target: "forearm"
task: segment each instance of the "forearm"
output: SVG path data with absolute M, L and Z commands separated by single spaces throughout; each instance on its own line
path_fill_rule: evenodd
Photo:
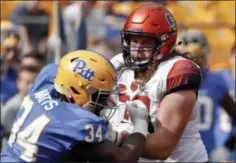
M 168 158 L 171 154 L 174 149 L 175 144 L 177 144 L 176 138 L 173 136 L 172 135 L 169 131 L 162 127 L 159 127 L 154 133 L 150 134 L 147 135 L 145 146 L 144 150 L 143 157 L 150 159 L 155 159 L 164 160 Z
M 125 163 L 128 162 L 132 163 L 134 162 L 138 162 L 139 156 L 141 156 L 142 155 L 145 143 L 145 136 L 143 134 L 137 133 L 135 133 L 130 135 L 129 136 L 125 142 L 125 143 L 121 145 L 121 148 L 119 158 L 118 157 L 116 161 L 113 162 L 121 162 Z
M 87 148 L 87 146 L 79 149 L 82 149 L 83 153 L 79 152 L 80 153 L 75 155 L 80 155 L 80 158 L 84 158 L 84 160 L 91 162 L 104 162 L 123 163 L 134 163 L 138 162 L 139 157 L 142 155 L 145 143 L 145 136 L 139 133 L 135 133 L 128 136 L 128 137 L 123 144 L 119 147 L 118 147 L 111 142 L 106 140 L 103 144 L 107 144 L 105 145 L 100 145 L 100 148 L 96 146 L 95 145 L 95 149 Z M 76 161 L 77 161 L 82 159 L 76 159 Z M 88 152 L 84 152 L 84 151 L 86 151 Z
M 130 117 L 133 124 L 133 129 L 132 134 L 128 136 L 127 140 L 125 141 L 123 145 L 121 145 L 121 149 L 123 152 L 120 163 L 121 162 L 137 162 L 140 156 L 141 157 L 143 153 L 143 151 L 145 146 L 146 136 L 148 132 L 148 115 L 147 110 L 143 103 L 142 103 L 139 101 L 134 101 L 136 102 L 127 103 L 127 105 L 129 109 Z M 136 107 L 139 106 L 139 108 Z

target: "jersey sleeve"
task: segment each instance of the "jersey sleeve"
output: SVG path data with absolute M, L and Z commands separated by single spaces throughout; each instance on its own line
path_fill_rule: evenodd
M 106 123 L 101 119 L 97 119 L 86 117 L 84 117 L 70 122 L 70 123 L 65 126 L 65 130 L 66 134 L 72 138 L 73 140 L 74 141 L 82 143 L 98 143 L 103 141 L 106 139 L 107 127 Z
M 166 94 L 169 94 L 180 90 L 187 89 L 196 89 L 198 90 L 201 84 L 202 76 L 200 69 L 196 64 L 191 61 L 187 59 L 183 60 L 181 60 L 176 62 L 168 74 L 167 79 L 167 83 Z

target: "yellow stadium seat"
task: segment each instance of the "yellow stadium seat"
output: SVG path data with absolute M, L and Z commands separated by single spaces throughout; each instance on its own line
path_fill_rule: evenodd
M 180 4 L 187 6 L 185 7 L 187 7 L 189 11 L 188 15 L 189 17 L 190 23 L 211 23 L 216 21 L 217 20 L 216 15 L 215 7 L 217 3 L 208 1 L 185 1 Z M 206 7 L 209 6 L 211 7 Z
M 228 59 L 230 54 L 230 51 L 232 46 L 235 42 L 235 35 L 234 31 L 227 28 L 221 27 L 220 27 L 216 29 L 203 29 L 203 32 L 206 36 L 208 40 L 209 44 L 211 48 L 210 63 L 212 65 L 214 65 L 220 63 L 228 63 Z
M 233 25 L 235 25 L 235 1 L 219 1 L 219 3 L 217 7 L 218 14 L 217 17 L 218 18 L 217 21 L 223 23 L 229 23 Z
M 167 9 L 172 13 L 175 18 L 177 22 L 178 25 L 178 23 L 181 24 L 179 23 L 184 24 L 188 24 L 190 21 L 190 19 L 188 15 L 189 15 L 189 10 L 186 6 L 181 4 L 182 3 L 173 2 L 169 2 L 167 5 Z

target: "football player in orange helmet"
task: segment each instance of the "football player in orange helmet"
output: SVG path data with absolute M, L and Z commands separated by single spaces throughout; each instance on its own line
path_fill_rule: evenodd
M 6 162 L 47 162 L 72 161 L 129 162 L 136 162 L 142 153 L 144 146 L 148 125 L 147 120 L 147 111 L 144 109 L 130 109 L 130 115 L 135 126 L 131 134 L 120 148 L 106 139 L 107 135 L 107 125 L 106 121 L 97 115 L 100 109 L 106 106 L 107 97 L 114 89 L 116 82 L 116 71 L 113 67 L 110 62 L 100 55 L 94 52 L 82 50 L 72 52 L 64 56 L 60 61 L 59 65 L 54 64 L 50 64 L 45 67 L 36 78 L 34 83 L 24 100 L 14 123 L 8 143 L 1 154 L 1 161 Z
M 197 93 L 201 83 L 202 77 L 200 67 L 192 61 L 184 57 L 175 49 L 177 37 L 177 24 L 173 16 L 164 6 L 157 4 L 146 4 L 133 11 L 128 17 L 121 32 L 123 52 L 110 60 L 119 72 L 118 85 L 120 89 L 118 105 L 122 104 L 127 107 L 123 107 L 124 118 L 117 122 L 110 120 L 116 130 L 122 132 L 119 127 L 125 121 L 129 120 L 125 110 L 133 107 L 142 108 L 147 107 L 151 120 L 152 129 L 147 136 L 143 157 L 148 159 L 163 160 L 170 162 L 180 162 L 182 161 L 193 162 L 197 161 L 204 162 L 208 161 L 207 153 L 198 131 L 197 124 L 198 111 L 194 107 L 197 97 Z

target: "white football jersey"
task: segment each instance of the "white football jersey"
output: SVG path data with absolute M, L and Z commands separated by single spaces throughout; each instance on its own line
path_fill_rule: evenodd
M 116 131 L 120 132 L 124 130 L 131 132 L 132 130 L 132 124 L 130 121 L 126 111 L 125 110 L 125 105 L 126 101 L 131 101 L 137 99 L 141 99 L 149 108 L 149 113 L 151 117 L 152 125 L 154 123 L 159 106 L 161 100 L 167 91 L 168 89 L 167 81 L 168 75 L 171 70 L 177 61 L 186 60 L 186 59 L 180 56 L 176 56 L 166 61 L 161 62 L 157 69 L 154 73 L 150 80 L 143 86 L 136 83 L 134 77 L 134 71 L 130 70 L 124 70 L 120 75 L 118 79 L 118 85 L 121 91 L 120 97 L 116 100 L 116 105 L 120 106 L 118 110 L 111 120 L 111 123 Z M 204 162 L 208 161 L 208 156 L 204 145 L 201 139 L 197 126 L 197 122 L 198 110 L 194 109 L 190 118 L 175 149 L 172 154 L 168 159 L 162 162 Z M 125 63 L 121 54 L 117 54 L 111 61 L 117 69 Z M 145 162 L 149 161 L 153 161 L 160 162 L 160 160 L 155 160 L 139 159 Z

